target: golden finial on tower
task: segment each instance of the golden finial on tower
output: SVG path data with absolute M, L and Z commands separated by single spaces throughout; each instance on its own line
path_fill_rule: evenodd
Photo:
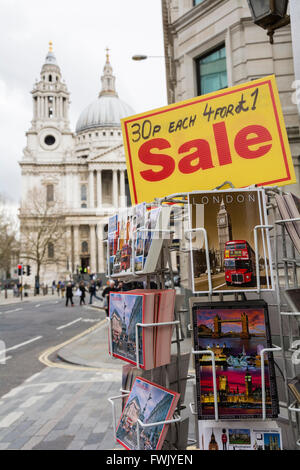
M 110 50 L 107 46 L 106 51 L 106 62 L 108 65 L 109 61 L 109 50 Z
M 52 41 L 49 41 L 49 52 L 53 52 L 53 45 Z

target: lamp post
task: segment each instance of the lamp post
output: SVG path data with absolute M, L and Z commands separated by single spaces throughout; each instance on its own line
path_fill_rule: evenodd
M 247 0 L 251 13 L 254 23 L 263 28 L 266 29 L 270 39 L 270 43 L 273 44 L 273 37 L 275 30 L 276 30 L 290 23 L 290 16 L 286 14 L 288 5 L 288 0 Z
M 175 73 L 174 62 L 171 56 L 165 56 L 167 55 L 162 56 L 160 55 L 150 56 L 142 54 L 137 54 L 132 56 L 132 60 L 136 61 L 140 61 L 145 60 L 149 58 L 151 59 L 154 58 L 161 58 L 165 59 L 168 69 L 169 67 L 170 73 L 170 79 L 169 83 L 170 87 L 169 90 L 171 97 L 171 102 L 175 102 L 175 88 L 176 84 Z M 167 82 L 168 84 L 168 80 L 167 78 Z

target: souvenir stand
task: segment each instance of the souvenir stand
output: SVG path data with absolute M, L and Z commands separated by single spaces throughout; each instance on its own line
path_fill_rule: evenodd
M 134 262 L 132 268 L 132 273 L 128 274 L 111 274 L 109 266 L 107 276 L 112 279 L 118 278 L 125 282 L 145 282 L 147 289 L 150 289 L 150 281 L 155 279 L 158 288 L 163 289 L 165 288 L 166 275 L 171 282 L 171 287 L 174 288 L 174 275 L 171 262 L 170 249 L 171 241 L 173 234 L 172 230 L 154 229 L 146 230 L 156 234 L 163 239 L 163 242 L 158 261 L 157 266 L 154 272 L 145 274 L 139 274 L 135 272 Z M 179 449 L 182 441 L 182 431 L 187 435 L 188 431 L 188 418 L 182 419 L 181 412 L 187 407 L 179 397 L 176 410 L 172 419 L 148 424 L 137 420 L 137 448 L 140 449 L 140 437 L 141 429 L 158 426 L 162 424 L 166 424 L 170 425 L 168 436 L 166 439 L 168 447 L 163 447 L 163 449 Z M 180 363 L 181 355 L 181 348 L 180 344 L 183 340 L 180 312 L 175 303 L 174 316 L 174 321 L 170 322 L 156 323 L 136 323 L 136 337 L 137 341 L 136 348 L 136 368 L 141 369 L 139 361 L 139 339 L 138 330 L 141 328 L 147 328 L 160 327 L 168 325 L 174 325 L 175 333 L 175 337 L 171 343 L 176 345 L 176 382 L 175 389 L 179 392 L 182 387 L 182 381 L 186 385 L 187 380 L 194 377 L 188 375 L 183 377 L 181 373 Z M 108 399 L 112 407 L 114 434 L 114 439 L 116 443 L 117 416 L 116 403 L 119 402 L 130 394 L 130 390 L 120 389 L 121 394 Z M 112 334 L 111 319 L 107 317 L 110 346 L 112 352 Z M 171 381 L 166 366 L 159 366 L 163 368 L 166 380 L 166 387 L 170 386 Z M 160 202 L 155 200 L 155 204 L 147 205 L 146 207 L 160 206 Z M 153 370 L 151 370 L 151 380 L 153 380 Z M 146 231 L 144 228 L 137 231 L 140 232 Z M 132 259 L 135 258 L 134 248 Z M 174 391 L 174 382 L 172 384 Z
M 266 194 L 268 198 L 267 207 L 269 221 L 273 217 L 276 223 L 256 226 L 254 235 L 255 241 L 255 245 L 257 245 L 257 235 L 258 231 L 267 232 L 271 234 L 275 227 L 276 232 L 275 239 L 275 259 L 274 263 L 276 270 L 276 291 L 277 301 L 275 306 L 277 309 L 281 318 L 285 315 L 293 315 L 295 314 L 286 313 L 281 311 L 279 278 L 280 276 L 280 269 L 282 269 L 282 264 L 278 258 L 278 247 L 280 243 L 286 251 L 286 245 L 284 229 L 281 229 L 283 233 L 280 238 L 277 225 L 282 225 L 282 221 L 275 220 L 273 212 L 277 209 L 273 201 L 273 191 L 277 191 L 277 187 L 271 190 L 267 190 Z M 228 296 L 229 300 L 242 301 L 246 301 L 246 296 L 245 292 L 234 292 L 236 293 L 225 292 L 221 293 L 213 292 L 212 288 L 210 264 L 207 235 L 204 229 L 190 229 L 187 236 L 191 239 L 193 232 L 199 231 L 204 232 L 205 246 L 210 291 L 206 294 L 194 294 L 195 298 L 206 299 L 210 302 L 216 299 L 222 301 Z M 270 348 L 265 348 L 260 351 L 261 361 L 262 406 L 261 415 L 261 421 L 267 421 L 266 404 L 265 371 L 263 365 L 266 354 L 281 351 L 285 364 L 286 360 L 286 352 L 283 346 L 284 344 L 283 332 L 281 327 L 280 334 L 280 345 L 274 345 Z M 199 354 L 210 354 L 212 363 L 213 383 L 214 407 L 214 422 L 220 421 L 219 416 L 218 404 L 217 393 L 218 395 L 216 374 L 215 355 L 213 351 L 195 350 L 193 347 L 191 352 L 195 359 Z M 296 265 L 299 266 L 300 260 L 290 259 L 286 256 L 283 260 L 285 272 L 286 287 L 288 284 L 288 277 L 287 273 L 288 265 L 292 264 L 293 272 L 294 286 L 297 278 L 297 274 Z M 163 199 L 160 201 L 178 203 L 180 199 L 183 204 L 188 204 L 187 197 L 189 193 L 183 194 L 174 194 Z M 195 403 L 190 403 L 189 407 L 191 413 L 195 419 L 195 432 L 197 448 L 200 449 L 197 414 Z M 262 299 L 262 291 L 260 285 L 260 279 L 257 275 L 256 295 L 258 299 Z M 297 405 L 294 403 L 288 407 L 290 419 L 292 412 L 299 412 Z M 288 389 L 287 385 L 288 379 L 285 365 L 284 370 L 284 379 L 286 394 L 288 398 Z M 232 187 L 234 186 L 229 182 L 225 182 L 224 184 L 219 186 L 216 191 L 220 189 L 225 185 Z M 290 328 L 290 341 L 293 342 L 292 331 Z M 196 382 L 194 385 L 195 391 L 194 395 L 196 398 Z M 190 331 L 194 330 L 189 324 L 188 327 Z M 259 260 L 257 259 L 256 266 L 258 266 Z M 299 422 L 297 418 L 297 426 L 299 426 Z M 300 315 L 297 311 L 295 315 Z M 299 445 L 299 439 L 296 444 Z M 292 429 L 295 430 L 295 425 Z
M 284 291 L 290 287 L 299 287 L 298 277 L 298 268 L 300 264 L 300 259 L 296 254 L 292 243 L 288 243 L 285 223 L 288 220 L 279 220 L 274 194 L 283 192 L 276 188 L 265 188 L 267 200 L 266 205 L 269 223 L 256 226 L 254 233 L 255 245 L 257 245 L 257 233 L 269 233 L 273 246 L 274 255 L 273 264 L 275 271 L 275 291 L 276 302 L 273 306 L 277 309 L 279 317 L 280 339 L 280 345 L 274 345 L 270 348 L 263 348 L 260 352 L 262 398 L 261 421 L 265 422 L 269 420 L 266 411 L 265 371 L 263 365 L 268 354 L 281 351 L 282 359 L 282 373 L 284 380 L 284 388 L 288 410 L 288 418 L 294 434 L 296 446 L 300 446 L 299 403 L 289 400 L 288 380 L 297 373 L 296 368 L 290 360 L 291 354 L 295 351 L 297 346 L 292 347 L 295 339 L 299 338 L 299 323 L 297 323 L 298 336 L 295 332 L 295 318 L 300 317 L 300 311 L 289 312 L 283 297 Z M 111 275 L 112 278 L 118 277 L 128 281 L 145 279 L 149 288 L 151 279 L 155 278 L 158 286 L 164 288 L 166 275 L 170 276 L 172 288 L 174 285 L 174 276 L 172 268 L 170 252 L 171 248 L 170 238 L 174 232 L 170 230 L 158 230 L 164 239 L 157 268 L 155 272 L 139 275 L 135 273 L 128 275 Z M 211 302 L 216 299 L 222 301 L 226 298 L 236 301 L 246 301 L 246 292 L 225 292 L 219 293 L 212 290 L 212 285 L 207 235 L 205 229 L 200 228 L 186 230 L 186 235 L 190 241 L 194 232 L 201 231 L 204 236 L 208 278 L 209 292 L 204 294 L 198 293 L 193 295 L 200 300 L 204 298 Z M 180 390 L 180 382 L 195 378 L 190 375 L 184 377 L 180 377 L 180 361 L 181 351 L 180 344 L 183 340 L 181 318 L 179 311 L 175 310 L 174 318 L 175 338 L 172 342 L 176 344 L 177 350 L 177 390 Z M 214 405 L 214 422 L 220 421 L 217 396 L 218 392 L 216 372 L 215 355 L 213 351 L 195 350 L 193 347 L 191 352 L 195 359 L 199 354 L 210 353 L 212 365 Z M 154 200 L 156 205 L 173 204 L 182 206 L 188 204 L 188 195 L 194 193 L 181 193 Z M 177 409 L 173 419 L 163 424 L 171 424 L 176 427 L 177 436 L 179 436 L 182 423 L 181 411 L 187 407 L 179 400 Z M 121 395 L 108 399 L 112 406 L 115 440 L 117 420 L 115 403 L 131 392 L 121 389 Z M 189 440 L 189 444 L 196 444 L 200 450 L 197 413 L 195 409 L 195 403 L 190 403 L 189 408 L 195 419 L 195 441 Z M 260 279 L 257 275 L 257 283 L 253 292 L 259 300 L 263 294 L 260 284 Z M 138 420 L 137 431 L 138 448 L 140 448 L 140 429 L 149 425 Z M 138 329 L 162 325 L 163 324 L 136 324 L 136 338 Z M 284 333 L 286 326 L 288 330 L 289 344 L 285 342 Z M 112 340 L 112 334 L 110 321 L 108 318 L 110 342 Z M 229 181 L 216 188 L 216 192 L 226 184 L 233 188 Z M 187 253 L 191 251 L 182 247 L 178 250 Z M 136 358 L 137 367 L 140 368 L 138 352 Z M 152 426 L 163 423 L 151 423 Z M 260 260 L 256 259 L 256 267 Z M 191 325 L 187 327 L 192 330 Z
M 291 395 L 288 386 L 289 381 L 299 373 L 299 364 L 292 360 L 292 355 L 297 349 L 299 345 L 300 331 L 300 313 L 294 305 L 287 305 L 287 301 L 285 297 L 285 292 L 291 288 L 295 289 L 300 288 L 299 279 L 299 274 L 300 258 L 296 251 L 287 231 L 287 223 L 300 221 L 300 218 L 281 219 L 274 197 L 277 194 L 282 195 L 286 194 L 279 188 L 267 189 L 270 210 L 274 224 L 275 233 L 273 235 L 275 256 L 274 261 L 276 273 L 276 291 L 277 307 L 279 318 L 279 326 L 282 356 L 282 370 L 284 378 L 284 389 L 287 406 L 287 412 L 288 418 L 293 434 L 296 446 L 300 448 L 300 403 L 296 399 L 291 399 Z

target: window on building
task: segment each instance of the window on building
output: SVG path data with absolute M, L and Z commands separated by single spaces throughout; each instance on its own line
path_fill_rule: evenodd
M 82 208 L 86 209 L 87 208 L 87 204 L 86 203 L 82 203 L 81 205 L 81 209 Z
M 50 73 L 49 78 L 49 82 L 52 82 L 52 75 Z
M 54 200 L 54 185 L 52 184 L 48 184 L 46 188 L 46 198 L 47 202 L 53 202 Z
M 83 241 L 81 245 L 81 249 L 82 253 L 88 253 L 88 243 L 87 241 Z
M 87 185 L 83 184 L 82 186 L 81 184 L 81 201 L 87 201 Z
M 227 76 L 226 59 L 226 53 L 225 44 L 210 53 L 196 59 L 197 79 L 197 89 L 198 95 L 206 94 L 224 88 L 228 86 Z
M 49 244 L 48 242 L 48 258 L 54 258 L 54 245 L 51 241 Z
M 193 0 L 193 6 L 195 6 L 203 2 L 205 0 Z

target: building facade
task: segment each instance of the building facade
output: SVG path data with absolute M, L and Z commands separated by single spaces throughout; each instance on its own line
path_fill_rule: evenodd
M 33 116 L 30 129 L 26 132 L 27 142 L 20 165 L 22 174 L 22 195 L 20 211 L 21 245 L 22 243 L 22 230 L 28 217 L 25 207 L 28 203 L 29 195 L 33 192 L 50 204 L 59 200 L 62 208 L 64 227 L 64 232 L 58 244 L 52 243 L 46 248 L 47 255 L 43 261 L 40 274 L 40 282 L 48 283 L 71 278 L 74 273 L 85 272 L 100 274 L 106 272 L 106 259 L 105 228 L 109 216 L 119 207 L 126 207 L 129 193 L 120 119 L 134 113 L 133 109 L 119 98 L 115 86 L 115 79 L 108 54 L 101 79 L 101 90 L 97 98 L 83 110 L 77 122 L 75 132 L 71 131 L 68 115 L 70 94 L 64 81 L 51 46 L 41 70 L 40 80 L 36 82 L 32 90 Z M 36 271 L 34 264 L 31 260 L 33 277 Z
M 269 75 L 275 74 L 295 168 L 297 180 L 299 181 L 300 171 L 299 163 L 300 147 L 299 118 L 297 106 L 292 99 L 292 95 L 296 93 L 293 85 L 295 78 L 295 68 L 296 60 L 293 56 L 293 46 L 290 25 L 277 30 L 274 36 L 274 44 L 270 44 L 266 31 L 254 24 L 246 0 L 162 0 L 162 4 L 168 99 L 169 103 L 183 100 L 256 79 Z M 300 185 L 296 184 L 288 187 L 289 190 L 300 195 Z

